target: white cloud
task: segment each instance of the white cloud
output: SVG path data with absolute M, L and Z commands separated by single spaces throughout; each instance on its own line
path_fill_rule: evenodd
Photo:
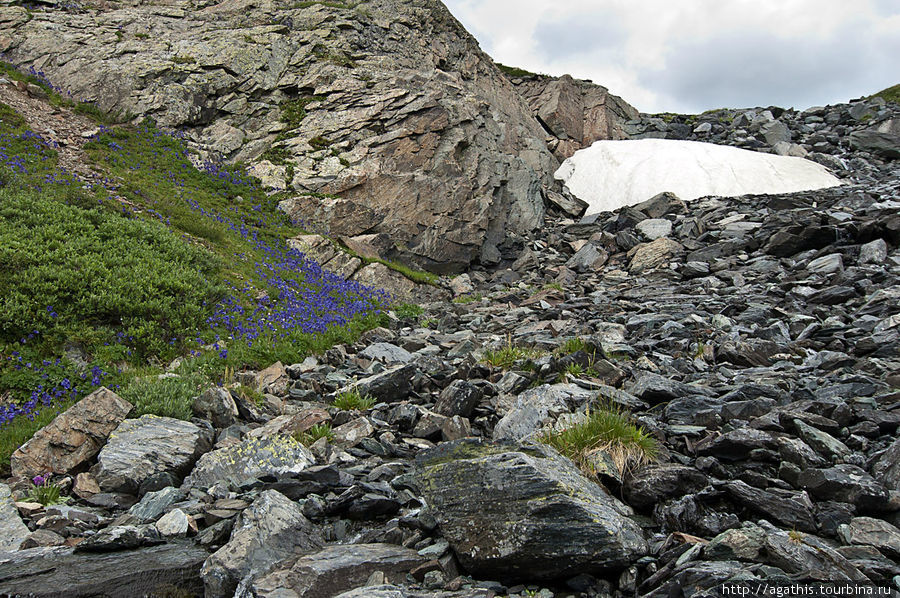
M 900 82 L 896 56 L 900 55 L 900 7 L 895 0 L 700 0 L 674 2 L 670 0 L 567 0 L 555 3 L 538 0 L 446 0 L 450 9 L 476 37 L 488 53 L 501 63 L 556 75 L 567 73 L 602 84 L 643 111 L 697 111 L 722 106 L 748 106 L 777 104 L 799 108 L 848 100 Z

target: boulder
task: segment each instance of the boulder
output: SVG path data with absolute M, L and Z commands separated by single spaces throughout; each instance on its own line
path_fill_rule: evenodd
M 304 446 L 289 436 L 273 436 L 266 438 L 250 438 L 239 444 L 218 449 L 204 454 L 197 462 L 193 470 L 185 481 L 187 487 L 205 489 L 217 483 L 222 483 L 237 486 L 259 477 L 267 475 L 282 476 L 302 471 L 316 460 Z
M 643 467 L 632 475 L 628 475 L 623 489 L 626 501 L 629 505 L 643 509 L 651 508 L 657 503 L 701 490 L 708 484 L 708 477 L 695 468 L 684 465 L 672 464 L 660 464 Z
M 358 390 L 362 396 L 369 395 L 377 401 L 391 402 L 397 402 L 407 397 L 412 389 L 412 380 L 417 370 L 414 364 L 404 364 L 361 379 L 350 385 L 347 390 Z
M 75 553 L 72 548 L 36 548 L 10 553 L 0 553 L 0 578 L 4 594 L 37 598 L 89 598 L 97 596 L 112 598 L 130 598 L 176 591 L 189 595 L 202 593 L 199 571 L 208 554 L 203 548 L 179 544 L 165 544 L 153 547 L 104 553 Z
M 58 416 L 49 424 L 40 430 L 27 442 L 11 455 L 11 469 L 13 476 L 29 478 L 48 473 L 68 473 L 84 467 L 98 454 L 106 442 L 109 435 L 125 418 L 133 406 L 110 390 L 102 387 L 87 396 Z
M 98 455 L 98 463 L 92 471 L 102 491 L 137 494 L 141 483 L 147 479 L 160 474 L 170 474 L 179 480 L 186 475 L 200 456 L 211 448 L 212 442 L 211 432 L 192 423 L 171 418 L 145 415 L 140 418 L 125 420 L 110 435 L 108 442 Z
M 442 534 L 449 541 L 462 565 L 474 575 L 484 578 L 515 579 L 551 579 L 583 573 L 595 573 L 621 570 L 646 553 L 647 546 L 640 528 L 629 516 L 629 509 L 596 484 L 586 479 L 571 462 L 543 445 L 526 446 L 492 445 L 472 440 L 462 440 L 443 444 L 417 456 L 418 475 L 426 500 L 432 506 Z
M 0 552 L 9 552 L 18 550 L 21 544 L 29 536 L 30 531 L 25 525 L 13 500 L 9 487 L 5 484 L 0 483 Z
M 517 397 L 513 406 L 496 425 L 493 432 L 493 439 L 517 441 L 532 437 L 545 427 L 554 423 L 561 414 L 570 413 L 597 397 L 596 391 L 589 391 L 573 384 L 542 385 L 542 386 L 528 390 Z
M 275 490 L 266 490 L 246 509 L 241 512 L 228 542 L 206 560 L 201 571 L 207 598 L 221 598 L 233 596 L 239 582 L 249 574 L 259 575 L 276 563 L 297 554 L 310 552 L 321 547 L 322 540 L 317 529 L 305 518 L 299 505 Z
M 894 558 L 900 558 L 900 529 L 883 520 L 869 517 L 855 517 L 847 524 L 841 525 L 838 529 L 838 535 L 845 544 L 872 546 L 888 556 Z
M 801 471 L 798 480 L 798 484 L 816 498 L 822 500 L 831 500 L 850 503 L 863 510 L 883 511 L 890 508 L 890 498 L 888 490 L 881 483 L 870 476 L 860 468 L 849 464 L 840 464 L 830 468 L 816 469 L 811 468 Z
M 478 387 L 471 383 L 463 380 L 455 380 L 448 387 L 441 391 L 434 408 L 435 412 L 449 417 L 460 416 L 467 418 L 472 414 L 472 412 L 482 399 L 483 393 Z
M 425 563 L 426 559 L 413 550 L 391 544 L 352 544 L 329 546 L 316 553 L 301 557 L 285 568 L 273 571 L 251 583 L 249 594 L 252 598 L 328 598 L 364 584 L 374 572 L 380 572 L 389 580 L 404 581 L 408 572 Z
M 894 441 L 872 466 L 872 475 L 890 490 L 900 492 L 900 439 Z
M 238 408 L 231 394 L 227 389 L 220 387 L 211 387 L 195 398 L 192 404 L 192 411 L 195 416 L 209 421 L 217 428 L 226 428 L 235 422 L 238 417 Z
M 661 237 L 651 242 L 638 245 L 634 250 L 629 267 L 629 272 L 633 274 L 640 274 L 661 266 L 672 260 L 676 256 L 680 255 L 684 249 L 682 245 L 666 237 Z

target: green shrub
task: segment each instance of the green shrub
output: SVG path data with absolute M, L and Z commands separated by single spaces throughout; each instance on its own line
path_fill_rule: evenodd
M 145 355 L 172 354 L 168 340 L 202 328 L 207 314 L 205 303 L 213 304 L 225 291 L 216 280 L 219 264 L 208 252 L 185 243 L 160 223 L 124 218 L 114 213 L 95 209 L 88 210 L 46 199 L 39 191 L 0 189 L 0 277 L 0 341 L 13 342 L 35 329 L 41 332 L 46 342 L 91 341 L 96 345 L 115 340 L 115 331 L 133 338 L 134 346 Z
M 369 409 L 375 404 L 375 400 L 367 395 L 363 396 L 358 389 L 355 388 L 338 394 L 333 403 L 334 406 L 343 410 L 348 410 L 363 411 Z
M 417 318 L 424 313 L 424 309 L 419 305 L 408 303 L 402 303 L 393 308 L 398 318 L 405 319 Z
M 209 380 L 198 375 L 178 376 L 170 375 L 166 376 L 148 376 L 133 379 L 127 387 L 120 392 L 120 396 L 134 405 L 134 409 L 129 416 L 134 417 L 149 414 L 185 420 L 189 420 L 192 415 L 191 408 L 193 401 L 209 384 Z

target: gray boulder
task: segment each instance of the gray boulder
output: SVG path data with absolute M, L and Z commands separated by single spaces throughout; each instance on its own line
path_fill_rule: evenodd
M 504 579 L 545 579 L 623 569 L 648 551 L 640 526 L 629 518 L 630 510 L 598 485 L 584 478 L 572 462 L 542 444 L 522 447 L 487 444 L 472 440 L 463 440 L 444 444 L 417 457 L 420 484 L 428 504 L 432 506 L 442 534 L 449 541 L 462 565 L 475 576 Z
M 187 487 L 206 489 L 218 482 L 238 486 L 250 480 L 265 475 L 285 475 L 302 471 L 316 461 L 308 449 L 291 437 L 280 435 L 267 438 L 250 438 L 241 443 L 212 451 L 203 455 L 197 462 L 191 473 L 185 481 Z
M 5 552 L 18 550 L 21 544 L 30 533 L 30 530 L 24 524 L 14 503 L 9 487 L 5 484 L 0 483 L 0 552 Z
M 310 552 L 321 547 L 322 540 L 317 529 L 305 518 L 299 505 L 275 490 L 267 490 L 260 495 L 251 506 L 241 513 L 228 542 L 206 560 L 201 571 L 207 598 L 233 596 L 238 584 L 246 575 L 263 573 L 275 563 L 296 554 Z
M 212 442 L 211 432 L 192 423 L 171 418 L 145 415 L 137 419 L 124 420 L 116 429 L 97 457 L 98 463 L 92 471 L 101 489 L 105 492 L 121 492 L 137 494 L 141 482 L 159 474 L 170 474 L 179 479 L 185 476 L 200 456 L 211 448 Z
M 845 544 L 871 546 L 876 548 L 883 553 L 893 558 L 900 558 L 900 529 L 883 520 L 869 517 L 855 517 L 847 524 L 841 525 L 838 529 L 838 535 Z
M 211 387 L 195 398 L 192 404 L 192 411 L 195 416 L 209 421 L 217 428 L 224 428 L 234 423 L 238 417 L 238 408 L 231 394 L 227 389 L 219 387 Z
M 896 491 L 900 492 L 900 439 L 894 441 L 882 455 L 878 459 L 872 467 L 872 475 L 890 490 Z
M 513 407 L 496 425 L 493 432 L 493 439 L 518 441 L 532 436 L 546 426 L 553 423 L 560 415 L 571 412 L 590 401 L 597 396 L 597 392 L 586 390 L 574 384 L 556 384 L 554 385 L 545 385 L 526 391 L 518 396 Z

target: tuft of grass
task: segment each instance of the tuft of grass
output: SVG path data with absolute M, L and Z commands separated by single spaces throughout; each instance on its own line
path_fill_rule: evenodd
M 57 484 L 49 482 L 49 473 L 46 478 L 39 476 L 34 478 L 32 486 L 29 493 L 25 498 L 25 502 L 35 502 L 44 506 L 48 506 L 67 503 L 70 499 L 61 495 L 61 488 Z
M 458 304 L 468 304 L 480 301 L 482 300 L 483 296 L 481 293 L 475 293 L 465 294 L 460 296 L 453 299 L 452 302 Z
M 658 451 L 658 442 L 640 427 L 634 424 L 630 415 L 614 407 L 604 406 L 596 410 L 589 412 L 584 420 L 563 430 L 547 432 L 539 438 L 540 442 L 551 446 L 574 462 L 587 474 L 594 475 L 591 459 L 593 453 L 601 451 L 609 455 L 621 474 L 657 459 Z
M 322 438 L 326 438 L 330 442 L 332 442 L 334 438 L 334 434 L 332 427 L 329 423 L 322 423 L 311 426 L 307 431 L 300 433 L 295 433 L 293 438 L 307 447 Z
M 418 305 L 409 303 L 402 303 L 393 308 L 398 318 L 407 319 L 417 318 L 424 313 L 424 308 Z
M 375 400 L 371 397 L 367 395 L 361 395 L 360 391 L 356 388 L 338 394 L 333 403 L 334 406 L 342 410 L 355 411 L 363 411 L 369 409 L 375 404 Z
M 900 84 L 882 90 L 869 97 L 882 97 L 885 101 L 900 104 Z
M 509 340 L 507 345 L 499 349 L 489 349 L 484 352 L 481 361 L 493 367 L 505 369 L 512 367 L 517 362 L 521 360 L 530 360 L 542 356 L 543 352 L 529 348 L 514 346 Z
M 567 340 L 555 350 L 556 355 L 567 355 L 581 351 L 586 351 L 588 347 L 587 342 L 582 338 L 578 337 L 574 337 Z
M 189 420 L 192 415 L 191 407 L 194 400 L 211 381 L 198 374 L 185 376 L 151 376 L 136 378 L 119 394 L 135 406 L 130 417 L 139 417 L 146 414 L 151 414 L 185 420 Z

